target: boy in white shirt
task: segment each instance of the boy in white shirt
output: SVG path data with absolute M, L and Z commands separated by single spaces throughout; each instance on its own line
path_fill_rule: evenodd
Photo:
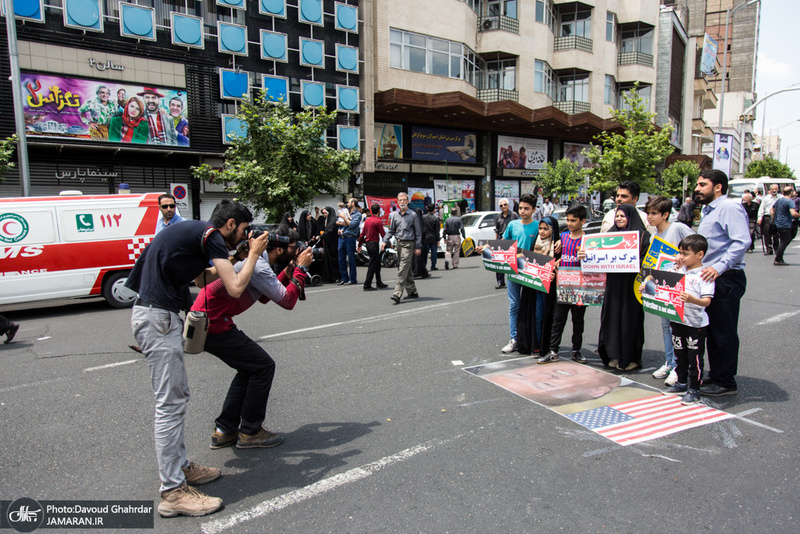
M 685 393 L 680 404 L 687 405 L 696 404 L 701 400 L 699 391 L 703 368 L 703 362 L 706 338 L 706 331 L 709 321 L 705 308 L 710 304 L 714 294 L 714 281 L 704 281 L 700 273 L 703 267 L 702 260 L 708 248 L 707 240 L 702 236 L 694 234 L 684 238 L 679 245 L 681 265 L 676 271 L 685 274 L 685 290 L 679 295 L 684 304 L 684 323 L 671 322 L 673 346 L 676 359 L 676 370 L 678 382 L 666 391 L 674 394 Z

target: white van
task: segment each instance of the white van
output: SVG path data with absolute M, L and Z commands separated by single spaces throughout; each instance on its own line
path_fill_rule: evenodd
M 158 193 L 147 194 L 0 198 L 0 305 L 69 297 L 101 295 L 113 306 L 119 308 L 132 306 L 137 295 L 123 286 L 129 272 L 143 249 L 153 238 L 159 213 Z
M 730 198 L 741 199 L 746 189 L 754 193 L 759 189 L 762 191 L 762 195 L 768 194 L 771 185 L 776 183 L 779 187 L 779 192 L 782 194 L 784 187 L 789 186 L 796 187 L 794 180 L 787 178 L 773 178 L 766 176 L 758 178 L 744 178 L 729 180 L 728 185 L 728 191 L 727 196 Z

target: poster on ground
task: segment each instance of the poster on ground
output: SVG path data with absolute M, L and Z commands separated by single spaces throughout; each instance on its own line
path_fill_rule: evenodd
M 561 303 L 583 306 L 601 306 L 603 302 L 606 284 L 606 273 L 583 273 L 580 267 L 559 267 L 557 274 L 557 301 Z
M 484 267 L 487 271 L 497 272 L 505 274 L 515 274 L 518 272 L 517 251 L 517 244 L 516 240 L 481 240 L 478 244 L 484 246 L 481 254 Z
M 582 272 L 596 272 L 617 273 L 640 272 L 639 251 L 639 232 L 634 231 L 630 232 L 620 232 L 602 233 L 583 237 L 581 246 L 586 252 L 586 257 L 581 263 Z
M 641 266 L 643 270 L 648 269 L 671 270 L 674 264 L 677 255 L 679 251 L 675 246 L 656 236 L 653 236 L 648 251 L 642 259 Z M 639 290 L 642 280 L 641 272 L 636 278 L 633 287 L 634 293 L 639 301 L 642 302 L 642 298 Z
M 526 250 L 520 250 L 521 255 L 517 259 L 517 272 L 513 274 L 508 274 L 508 279 L 513 281 L 519 284 L 545 293 L 549 293 L 552 281 L 555 277 L 555 259 L 552 257 L 536 253 Z
M 656 315 L 663 317 L 675 322 L 684 322 L 684 305 L 679 296 L 685 289 L 685 274 L 653 269 L 642 269 L 640 276 L 642 277 L 642 289 L 641 294 L 644 311 Z

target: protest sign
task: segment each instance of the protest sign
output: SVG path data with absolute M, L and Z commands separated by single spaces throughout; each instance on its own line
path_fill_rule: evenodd
M 555 275 L 555 259 L 552 257 L 536 253 L 526 250 L 519 251 L 522 255 L 517 258 L 517 274 L 508 274 L 508 279 L 522 285 L 545 293 L 549 292 L 552 281 Z
M 671 270 L 674 265 L 676 257 L 679 251 L 675 246 L 659 237 L 653 236 L 649 249 L 642 259 L 641 269 L 656 269 L 666 271 Z M 643 278 L 640 273 L 636 278 L 633 287 L 634 293 L 639 301 L 642 302 L 642 298 L 639 289 Z
M 586 257 L 581 263 L 582 272 L 612 272 L 616 273 L 639 272 L 640 268 L 639 259 L 639 232 L 622 232 L 602 233 L 583 237 L 581 246 L 586 252 Z
M 489 271 L 507 274 L 518 272 L 517 255 L 517 244 L 516 240 L 489 240 L 485 241 L 481 240 L 479 243 L 483 245 L 482 258 L 484 268 Z
M 678 322 L 683 322 L 684 316 L 684 303 L 680 298 L 680 293 L 685 292 L 685 274 L 651 269 L 642 269 L 642 291 L 641 295 L 644 311 Z
M 602 306 L 606 283 L 606 273 L 583 273 L 580 267 L 560 267 L 557 274 L 557 302 L 582 306 Z

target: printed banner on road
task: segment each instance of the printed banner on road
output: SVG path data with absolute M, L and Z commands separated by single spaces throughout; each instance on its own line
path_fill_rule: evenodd
M 606 273 L 583 273 L 580 267 L 559 267 L 557 275 L 557 302 L 582 306 L 601 306 L 603 302 L 606 284 Z
M 555 258 L 525 250 L 520 251 L 522 255 L 517 258 L 517 274 L 508 274 L 508 279 L 513 281 L 519 284 L 545 293 L 549 292 L 553 278 L 555 277 Z
M 642 270 L 646 269 L 671 270 L 674 265 L 676 257 L 679 251 L 676 247 L 659 237 L 653 236 L 651 242 L 650 246 L 641 263 Z M 633 289 L 637 299 L 642 303 L 642 298 L 639 290 L 642 280 L 641 272 L 634 282 Z
M 640 272 L 639 253 L 639 232 L 631 232 L 622 232 L 602 233 L 583 237 L 581 246 L 586 252 L 586 257 L 581 263 L 582 272 L 613 272 L 617 273 Z
M 680 293 L 685 292 L 685 275 L 680 273 L 664 271 L 653 269 L 642 269 L 641 276 L 643 281 L 641 295 L 644 311 L 656 315 L 667 318 L 676 322 L 684 322 L 684 304 L 680 298 Z
M 517 253 L 517 244 L 516 240 L 489 240 L 485 241 L 481 240 L 480 242 L 484 247 L 482 253 L 482 259 L 485 270 L 507 274 L 515 274 L 518 272 Z
M 626 446 L 665 436 L 696 427 L 731 418 L 734 415 L 700 404 L 681 406 L 679 396 L 662 394 L 659 390 L 595 368 L 569 361 L 560 361 L 540 366 L 532 356 L 464 368 L 469 373 L 492 383 L 527 400 L 547 408 L 616 443 Z

